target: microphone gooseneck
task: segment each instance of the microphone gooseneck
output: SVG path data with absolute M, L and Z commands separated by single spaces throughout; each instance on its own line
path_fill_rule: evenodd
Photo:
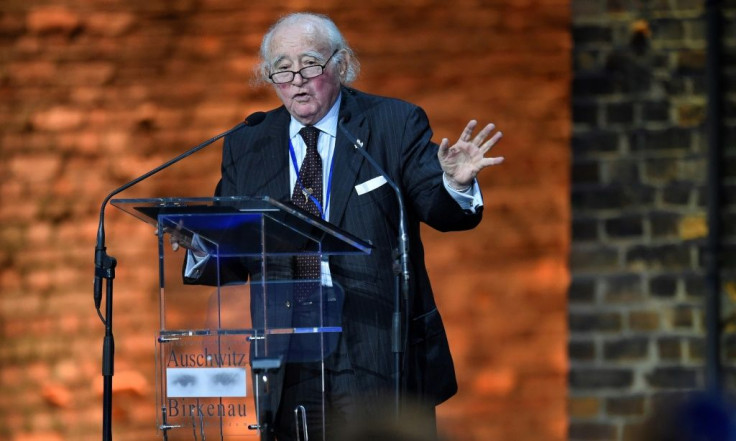
M 102 279 L 109 277 L 108 271 L 104 270 L 105 266 L 114 265 L 114 258 L 105 256 L 105 241 L 104 218 L 105 208 L 110 199 L 114 196 L 193 154 L 220 139 L 244 127 L 252 127 L 258 125 L 267 117 L 265 112 L 258 111 L 253 113 L 248 116 L 241 122 L 232 128 L 209 139 L 189 150 L 166 162 L 117 188 L 108 194 L 101 204 L 97 237 L 97 243 L 95 251 L 95 263 L 94 296 L 95 306 L 99 311 L 102 294 Z

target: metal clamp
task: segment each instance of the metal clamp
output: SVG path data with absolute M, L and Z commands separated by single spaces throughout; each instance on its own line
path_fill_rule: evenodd
M 184 427 L 180 425 L 173 425 L 163 424 L 159 426 L 159 430 L 163 431 L 167 431 L 169 430 Z

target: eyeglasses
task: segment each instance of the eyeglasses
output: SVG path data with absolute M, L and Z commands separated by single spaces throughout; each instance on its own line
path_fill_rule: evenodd
M 323 65 L 312 65 L 304 67 L 297 71 L 280 71 L 269 75 L 269 79 L 275 84 L 289 83 L 294 80 L 296 74 L 299 73 L 303 79 L 309 79 L 317 77 L 323 74 L 325 68 L 330 61 L 339 50 L 335 50 L 331 56 L 326 61 Z

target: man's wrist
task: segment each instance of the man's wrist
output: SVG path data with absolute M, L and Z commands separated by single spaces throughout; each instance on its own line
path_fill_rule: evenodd
M 466 185 L 460 185 L 454 182 L 450 179 L 448 178 L 447 174 L 444 174 L 444 178 L 447 185 L 453 190 L 462 193 L 464 193 L 468 191 L 472 188 L 472 182 Z

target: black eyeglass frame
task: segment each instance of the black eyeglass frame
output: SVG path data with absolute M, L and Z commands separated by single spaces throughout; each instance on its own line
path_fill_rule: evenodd
M 268 76 L 272 83 L 277 84 L 282 84 L 289 83 L 293 81 L 297 73 L 304 79 L 308 79 L 315 78 L 323 74 L 326 67 L 334 56 L 339 52 L 339 48 L 332 53 L 332 55 L 321 65 L 314 65 L 306 66 L 302 68 L 297 71 L 290 71 L 286 70 L 273 73 Z M 273 78 L 280 75 L 282 76 L 285 74 L 290 74 L 290 78 L 288 80 L 284 79 L 283 81 L 277 81 Z M 319 72 L 314 74 L 305 74 L 305 71 L 310 73 L 309 69 L 314 69 L 319 68 Z

